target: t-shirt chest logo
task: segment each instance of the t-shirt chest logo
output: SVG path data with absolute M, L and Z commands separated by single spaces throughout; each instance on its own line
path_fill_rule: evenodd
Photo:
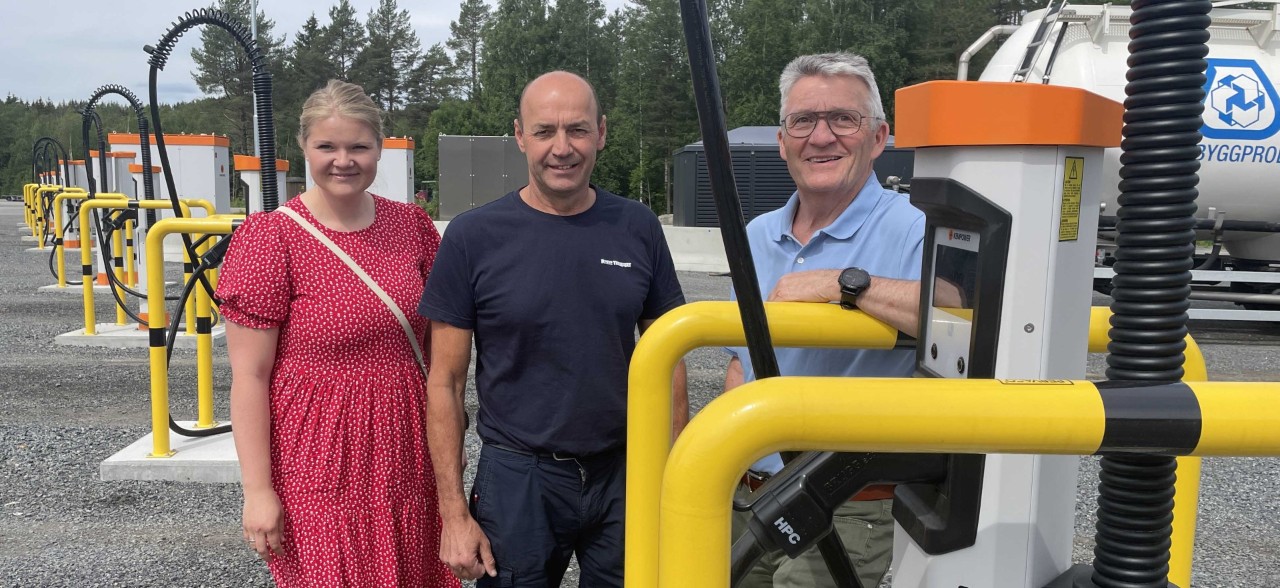
M 606 265 L 618 267 L 623 268 L 628 268 L 632 267 L 632 263 L 612 260 L 602 258 L 600 261 L 602 265 Z

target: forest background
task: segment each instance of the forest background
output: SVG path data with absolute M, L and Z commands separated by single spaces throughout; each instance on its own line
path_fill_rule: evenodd
M 258 41 L 271 65 L 278 158 L 289 159 L 293 176 L 305 169 L 295 138 L 302 101 L 332 77 L 360 84 L 386 112 L 387 135 L 415 138 L 415 174 L 420 188 L 435 184 L 438 135 L 511 135 L 521 87 L 539 73 L 559 68 L 577 72 L 593 83 L 608 121 L 608 145 L 600 156 L 592 181 L 600 186 L 645 203 L 659 214 L 670 209 L 673 152 L 700 138 L 677 0 L 634 0 L 609 14 L 600 0 L 497 0 L 493 7 L 483 0 L 462 0 L 449 40 L 424 48 L 410 24 L 410 12 L 391 0 L 383 0 L 362 18 L 347 0 L 340 0 L 321 15 L 314 14 L 291 36 L 277 32 L 269 14 L 258 11 Z M 728 127 L 778 124 L 777 77 L 787 62 L 799 54 L 844 50 L 866 55 L 875 72 L 890 124 L 894 121 L 894 90 L 923 81 L 955 78 L 959 55 L 990 26 L 1019 23 L 1028 11 L 1044 7 L 1048 0 L 707 0 Z M 230 137 L 233 154 L 254 154 L 251 65 L 230 34 L 218 27 L 204 26 L 192 55 L 198 67 L 191 73 L 204 98 L 160 106 L 165 133 L 218 133 Z M 17 194 L 33 178 L 32 145 L 41 136 L 58 138 L 77 160 L 85 154 L 80 135 L 83 102 L 22 101 L 10 95 L 0 105 L 0 194 Z M 137 117 L 117 97 L 107 96 L 94 108 L 109 132 L 137 132 Z M 250 0 L 218 0 L 212 6 L 249 23 Z M 970 72 L 979 72 L 998 44 L 992 44 L 974 58 Z M 1087 0 L 1072 4 L 1102 4 L 1102 0 Z

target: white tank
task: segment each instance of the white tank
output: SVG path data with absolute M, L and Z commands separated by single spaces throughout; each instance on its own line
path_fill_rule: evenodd
M 1210 208 L 1225 214 L 1225 219 L 1280 222 L 1280 194 L 1275 193 L 1280 180 L 1280 99 L 1275 82 L 1280 82 L 1280 38 L 1275 34 L 1276 6 L 1269 10 L 1214 9 L 1210 31 L 1204 122 L 1200 150 L 1199 217 L 1210 218 Z M 1028 13 L 1023 23 L 996 52 L 979 78 L 984 81 L 1020 81 L 1043 84 L 1052 56 L 1053 60 L 1047 76 L 1049 84 L 1079 87 L 1123 103 L 1128 42 L 1130 7 L 1068 5 L 1055 16 L 1050 15 L 1044 42 L 1026 76 L 1016 74 L 1048 9 Z M 1280 234 L 1227 233 L 1222 240 L 1233 257 L 1253 260 L 1280 261 Z M 1106 214 L 1114 214 L 1117 206 L 1120 149 L 1108 149 L 1104 161 Z

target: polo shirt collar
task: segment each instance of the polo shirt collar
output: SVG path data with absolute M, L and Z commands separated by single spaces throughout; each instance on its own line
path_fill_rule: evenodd
M 874 171 L 873 171 L 857 195 L 846 209 L 829 225 L 816 231 L 835 239 L 844 240 L 853 236 L 864 223 L 877 204 L 883 190 Z M 776 243 L 788 238 L 795 240 L 790 230 L 799 203 L 798 191 L 793 193 L 782 209 L 782 213 L 774 217 L 769 229 L 770 236 Z

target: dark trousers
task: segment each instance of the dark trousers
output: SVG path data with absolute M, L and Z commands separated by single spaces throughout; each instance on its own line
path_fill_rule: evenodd
M 481 577 L 476 588 L 559 588 L 572 554 L 576 554 L 580 568 L 580 587 L 621 587 L 623 583 L 625 496 L 625 452 L 621 450 L 590 458 L 560 459 L 551 455 L 536 455 L 487 444 L 482 447 L 470 500 L 472 515 L 489 538 L 499 573 L 497 577 Z

